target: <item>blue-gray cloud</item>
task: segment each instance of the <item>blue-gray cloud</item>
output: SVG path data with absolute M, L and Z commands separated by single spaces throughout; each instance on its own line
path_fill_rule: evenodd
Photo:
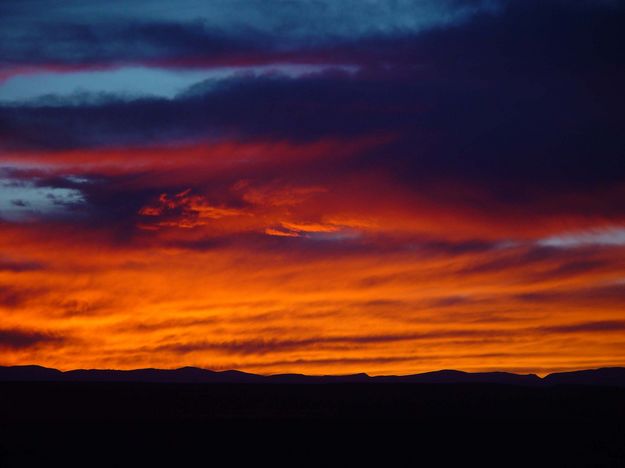
M 0 4 L 0 63 L 32 63 L 38 60 L 56 63 L 86 63 L 190 57 L 214 57 L 226 54 L 258 52 L 265 50 L 282 51 L 317 43 L 328 43 L 375 35 L 410 34 L 464 20 L 477 12 L 495 10 L 498 2 L 491 0 L 397 0 L 392 2 L 372 0 L 309 0 L 305 1 L 221 0 L 209 1 L 184 0 L 175 4 L 158 0 L 141 0 L 133 2 L 66 1 L 36 0 L 26 1 L 8 0 Z
M 286 47 L 296 51 L 304 62 L 357 64 L 358 72 L 327 69 L 319 73 L 297 77 L 284 75 L 250 76 L 197 83 L 172 99 L 101 95 L 87 99 L 51 99 L 37 103 L 0 106 L 0 143 L 5 151 L 21 151 L 154 145 L 204 139 L 269 140 L 307 142 L 323 139 L 393 134 L 390 143 L 332 163 L 331 175 L 323 164 L 306 166 L 304 176 L 293 169 L 292 178 L 337 179 L 354 171 L 369 170 L 384 173 L 403 185 L 423 193 L 439 179 L 450 179 L 483 188 L 472 200 L 449 189 L 432 194 L 439 202 L 474 206 L 507 215 L 517 212 L 525 216 L 570 213 L 599 215 L 608 221 L 621 219 L 625 213 L 625 200 L 615 188 L 625 182 L 624 154 L 625 140 L 621 120 L 625 99 L 621 83 L 625 73 L 625 58 L 620 44 L 625 43 L 625 4 L 613 2 L 513 0 L 442 27 L 418 31 L 399 27 L 302 45 L 296 40 L 277 42 L 248 40 L 261 32 L 227 29 L 241 47 L 229 43 L 212 49 L 206 41 L 206 25 L 162 27 L 148 21 L 136 31 L 143 31 L 122 53 L 132 53 L 133 43 L 143 47 L 147 36 L 164 45 L 153 56 L 163 58 L 162 51 L 170 46 L 172 57 L 196 52 L 227 57 L 243 53 L 255 59 L 264 54 L 280 54 Z M 135 212 L 153 193 L 124 192 L 109 178 L 80 189 L 90 203 L 119 211 L 123 205 Z M 87 50 L 93 59 L 113 52 L 99 47 L 98 37 Z M 254 174 L 240 173 L 237 177 L 275 178 L 280 168 Z M 235 180 L 206 180 L 206 185 L 227 185 Z M 455 2 L 460 9 L 476 4 Z M 574 194 L 576 203 L 566 202 Z

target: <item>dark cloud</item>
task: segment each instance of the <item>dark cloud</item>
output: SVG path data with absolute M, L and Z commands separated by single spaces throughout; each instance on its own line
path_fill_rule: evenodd
M 12 309 L 20 306 L 24 304 L 33 296 L 34 292 L 27 289 L 20 288 L 9 285 L 0 285 L 0 307 Z
M 161 2 L 138 0 L 131 5 L 114 2 L 105 6 L 95 1 L 58 3 L 53 1 L 17 2 L 7 0 L 0 5 L 0 60 L 10 64 L 53 64 L 74 65 L 161 61 L 194 61 L 235 63 L 242 60 L 256 60 L 264 53 L 276 54 L 308 48 L 313 45 L 348 41 L 374 34 L 392 34 L 398 31 L 416 32 L 466 19 L 479 10 L 492 10 L 491 2 L 483 0 L 403 0 L 399 2 L 362 2 L 358 0 L 317 0 L 313 2 L 276 2 L 269 4 L 261 0 L 218 0 L 206 3 L 181 0 L 175 9 Z
M 17 261 L 9 259 L 4 259 L 0 258 L 0 272 L 4 271 L 15 272 L 13 273 L 36 271 L 45 269 L 45 265 L 39 262 L 25 261 Z
M 244 35 L 230 32 L 209 29 L 202 21 L 184 23 L 164 22 L 149 23 L 131 20 L 127 22 L 114 22 L 67 23 L 62 21 L 54 23 L 30 25 L 21 28 L 5 27 L 0 35 L 0 58 L 5 64 L 26 65 L 60 66 L 119 65 L 129 63 L 178 61 L 181 57 L 188 60 L 203 60 L 208 63 L 235 63 L 243 58 L 269 52 L 276 46 L 265 37 L 248 30 Z
M 0 349 L 16 350 L 25 349 L 51 344 L 60 343 L 64 341 L 61 337 L 37 331 L 17 329 L 0 329 Z
M 600 271 L 609 271 L 619 267 L 614 262 L 607 258 L 603 259 L 590 260 L 577 260 L 565 261 L 560 265 L 538 272 L 531 273 L 523 276 L 535 281 L 542 281 L 551 279 L 562 278 L 591 274 Z
M 479 258 L 468 265 L 458 269 L 457 273 L 464 275 L 503 273 L 512 273 L 521 280 L 528 281 L 543 281 L 551 279 L 564 278 L 593 273 L 600 271 L 610 271 L 619 267 L 613 255 L 607 254 L 606 249 L 588 248 L 579 250 L 574 253 L 561 249 L 524 244 L 512 248 L 502 249 L 488 258 Z
M 362 365 L 369 364 L 380 364 L 400 362 L 412 362 L 435 361 L 446 360 L 450 356 L 442 355 L 429 355 L 423 356 L 413 355 L 411 356 L 386 356 L 364 357 L 354 357 L 314 359 L 277 360 L 273 361 L 253 363 L 253 368 L 266 368 L 296 366 L 300 367 L 304 366 L 335 365 L 341 365 L 358 364 Z M 468 354 L 463 354 L 461 358 L 504 358 L 524 356 L 531 356 L 542 355 L 539 353 L 472 353 Z
M 558 211 L 561 201 L 548 202 L 551 191 L 585 190 L 592 194 L 580 203 L 582 210 L 621 216 L 625 211 L 621 196 L 601 201 L 594 191 L 623 182 L 625 175 L 622 162 L 625 137 L 620 124 L 624 98 L 620 84 L 625 75 L 625 58 L 619 44 L 625 42 L 625 8 L 606 3 L 512 1 L 498 14 L 477 15 L 470 21 L 416 35 L 378 35 L 320 50 L 314 54 L 330 61 L 361 64 L 361 72 L 354 75 L 331 71 L 299 79 L 283 76 L 238 78 L 220 83 L 199 84 L 172 100 L 161 99 L 111 100 L 94 104 L 63 106 L 4 106 L 0 109 L 3 143 L 12 147 L 57 148 L 110 145 L 140 145 L 212 137 L 260 138 L 309 142 L 320 138 L 393 133 L 395 141 L 373 151 L 365 151 L 350 162 L 337 163 L 334 172 L 368 168 L 386 171 L 409 187 L 446 178 L 484 184 L 504 209 L 545 199 L 540 209 Z M 207 47 L 202 41 L 184 36 L 193 32 L 164 29 L 154 35 L 167 44 L 186 43 Z M 458 194 L 436 194 L 453 202 Z M 475 205 L 489 201 L 477 199 L 470 202 Z
M 362 365 L 371 364 L 379 364 L 405 362 L 414 362 L 427 360 L 431 357 L 409 356 L 380 356 L 376 357 L 352 357 L 336 358 L 314 359 L 275 360 L 275 361 L 253 363 L 253 368 L 263 368 L 282 367 L 295 366 L 300 367 L 326 365 L 341 365 L 358 364 Z M 431 358 L 436 360 L 436 356 Z
M 0 105 L 0 140 L 4 147 L 17 151 L 170 144 L 180 141 L 219 139 L 309 142 L 327 138 L 351 139 L 357 136 L 389 135 L 387 142 L 328 164 L 323 161 L 289 169 L 289 177 L 340 180 L 342 176 L 368 170 L 391 176 L 397 183 L 443 205 L 468 208 L 494 215 L 532 217 L 570 214 L 603 216 L 608 221 L 625 217 L 625 198 L 619 188 L 625 181 L 624 157 L 625 137 L 620 120 L 625 96 L 620 87 L 625 74 L 625 56 L 618 44 L 625 42 L 625 6 L 611 2 L 513 1 L 502 3 L 499 9 L 472 15 L 470 21 L 458 22 L 425 31 L 398 30 L 345 37 L 335 43 L 315 43 L 313 48 L 292 44 L 305 60 L 360 65 L 358 74 L 335 70 L 298 78 L 283 75 L 253 76 L 197 84 L 172 100 L 155 98 L 130 99 L 110 97 L 78 104 L 30 105 Z M 111 49 L 128 50 L 154 42 L 174 56 L 184 50 L 207 51 L 208 57 L 249 52 L 255 61 L 267 43 L 250 38 L 250 51 L 243 38 L 246 33 L 230 32 L 232 43 L 212 36 L 201 23 L 187 29 L 179 24 L 148 23 L 113 27 L 108 35 L 130 45 Z M 159 190 L 132 188 L 134 180 L 149 176 L 149 168 L 142 173 L 103 178 L 91 184 L 73 188 L 80 190 L 94 215 L 89 221 L 117 222 L 126 229 L 134 225 L 137 212 L 159 194 Z M 64 32 L 73 42 L 85 42 L 97 61 L 100 48 L 93 46 L 101 39 L 91 31 L 71 28 Z M 255 173 L 257 178 L 273 179 L 285 169 L 280 167 Z M 161 187 L 170 193 L 187 187 Z M 225 183 L 211 178 L 205 186 Z M 480 245 L 464 245 L 456 248 L 479 249 Z M 56 185 L 72 185 L 65 179 Z
M 598 321 L 584 322 L 564 325 L 545 327 L 540 328 L 540 331 L 544 333 L 564 334 L 571 333 L 602 333 L 611 332 L 620 333 L 625 331 L 625 320 L 614 320 L 612 321 Z
M 13 148 L 26 147 L 54 149 L 74 148 L 86 146 L 110 146 L 152 144 L 197 138 L 205 139 L 231 135 L 241 138 L 285 139 L 304 142 L 330 136 L 343 137 L 366 134 L 375 131 L 401 131 L 418 109 L 404 115 L 402 92 L 398 89 L 391 94 L 387 88 L 394 82 L 354 78 L 343 72 L 326 72 L 312 77 L 296 79 L 283 76 L 232 79 L 216 86 L 212 81 L 203 86 L 197 85 L 188 92 L 173 100 L 150 98 L 131 100 L 114 99 L 98 105 L 68 106 L 5 106 L 0 109 L 4 140 Z
M 335 336 L 294 339 L 248 339 L 219 342 L 211 342 L 207 341 L 164 345 L 156 351 L 167 351 L 181 354 L 185 354 L 200 351 L 216 351 L 228 354 L 265 354 L 291 351 L 297 349 L 348 349 L 363 346 L 407 341 L 432 340 L 477 337 L 481 338 L 506 333 L 505 331 L 481 330 L 437 330 L 433 332 L 354 336 Z
M 584 287 L 572 289 L 556 289 L 526 293 L 515 296 L 514 298 L 524 302 L 535 303 L 552 303 L 562 302 L 572 304 L 578 307 L 593 307 L 599 304 L 613 304 L 617 305 L 625 302 L 625 284 L 611 284 L 609 285 L 600 285 L 592 287 Z

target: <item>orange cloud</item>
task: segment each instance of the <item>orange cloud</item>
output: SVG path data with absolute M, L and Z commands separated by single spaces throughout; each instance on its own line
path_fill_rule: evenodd
M 558 212 L 551 206 L 533 206 L 535 214 L 491 200 L 483 188 L 441 181 L 419 184 L 419 190 L 397 183 L 386 174 L 364 169 L 331 177 L 311 164 L 338 152 L 348 160 L 350 151 L 360 151 L 372 142 L 344 147 L 344 142 L 326 141 L 311 146 L 280 143 L 227 143 L 173 148 L 69 152 L 46 156 L 52 176 L 33 168 L 39 181 L 46 176 L 84 192 L 86 214 L 76 222 L 50 219 L 0 224 L 0 275 L 0 344 L 3 348 L 2 364 L 36 363 L 65 369 L 79 367 L 175 367 L 191 365 L 220 369 L 233 368 L 259 372 L 366 373 L 409 373 L 451 367 L 469 370 L 549 371 L 625 363 L 625 329 L 622 323 L 625 247 L 620 242 L 620 230 L 596 230 L 603 226 L 620 226 L 619 221 Z M 87 181 L 62 179 L 69 167 Z
M 266 228 L 264 232 L 268 235 L 274 236 L 285 237 L 300 237 L 300 234 L 296 232 L 288 230 L 283 230 L 271 228 Z
M 625 252 L 621 246 L 600 250 L 578 250 L 574 258 L 557 250 L 529 245 L 493 247 L 459 243 L 423 243 L 394 249 L 373 244 L 361 249 L 324 251 L 304 238 L 279 253 L 255 243 L 217 244 L 205 249 L 177 248 L 139 238 L 131 245 L 121 245 L 98 238 L 101 234 L 50 226 L 45 235 L 38 227 L 24 225 L 8 227 L 0 235 L 1 251 L 11 251 L 11 262 L 0 263 L 0 330 L 20 330 L 7 336 L 2 364 L 33 362 L 62 368 L 87 367 L 174 367 L 187 364 L 221 369 L 231 367 L 260 372 L 333 372 L 407 373 L 450 367 L 472 370 L 551 370 L 623 363 L 625 334 L 622 311 Z
M 240 216 L 246 214 L 242 210 L 220 206 L 214 206 L 204 197 L 200 195 L 191 195 L 191 189 L 188 189 L 169 197 L 166 193 L 161 194 L 155 204 L 146 206 L 139 210 L 139 215 L 146 217 L 150 217 L 155 218 L 153 222 L 149 224 L 140 223 L 139 227 L 150 229 L 158 227 L 170 227 L 191 228 L 206 225 L 208 220 L 215 220 L 229 216 Z

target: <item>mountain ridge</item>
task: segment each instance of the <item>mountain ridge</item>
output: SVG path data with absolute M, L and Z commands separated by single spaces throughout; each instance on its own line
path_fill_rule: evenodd
M 466 383 L 521 385 L 528 386 L 571 385 L 597 385 L 625 387 L 625 367 L 610 367 L 551 373 L 542 378 L 534 374 L 519 374 L 501 371 L 491 372 L 470 372 L 448 369 L 408 375 L 392 375 L 370 376 L 365 373 L 338 375 L 311 375 L 291 373 L 264 375 L 232 370 L 217 371 L 189 366 L 173 369 L 144 368 L 127 370 L 105 369 L 75 369 L 66 371 L 35 365 L 23 365 L 19 366 L 0 366 L 0 382 L 34 382 L 38 381 L 87 382 L 188 383 L 261 383 L 266 384 L 365 383 L 400 383 L 443 384 Z

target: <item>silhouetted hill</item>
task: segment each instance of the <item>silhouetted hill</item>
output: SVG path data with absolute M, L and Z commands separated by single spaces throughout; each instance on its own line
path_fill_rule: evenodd
M 64 379 L 64 374 L 60 371 L 56 369 L 48 368 L 36 365 L 26 365 L 24 366 L 0 366 L 0 381 L 55 381 Z
M 267 383 L 293 383 L 297 384 L 304 383 L 369 383 L 373 381 L 373 378 L 364 373 L 358 373 L 360 374 L 340 375 L 333 375 L 313 376 L 301 374 L 278 374 L 265 377 Z
M 403 382 L 412 383 L 447 383 L 451 384 L 466 383 L 492 383 L 503 384 L 526 385 L 539 385 L 543 382 L 537 375 L 532 374 L 524 375 L 502 372 L 476 373 L 471 373 L 454 370 L 441 370 L 419 374 L 400 376 L 386 376 L 374 377 L 373 380 L 377 382 L 399 383 Z
M 614 386 L 625 387 L 625 368 L 616 367 L 606 368 L 593 369 L 569 372 L 554 373 L 549 375 L 544 378 L 544 382 L 551 384 L 565 384 L 588 385 Z
M 263 376 L 231 370 L 219 372 L 193 367 L 185 367 L 178 369 L 155 369 L 151 368 L 131 370 L 100 370 L 96 369 L 84 370 L 73 370 L 62 373 L 59 380 L 79 382 L 125 382 L 168 383 L 259 383 L 265 380 Z
M 124 382 L 147 383 L 280 383 L 303 384 L 338 383 L 412 383 L 435 384 L 499 384 L 532 386 L 564 384 L 571 385 L 584 385 L 625 386 L 625 368 L 607 368 L 555 373 L 542 378 L 534 374 L 517 374 L 505 372 L 494 372 L 472 373 L 454 370 L 443 370 L 418 374 L 397 376 L 370 376 L 364 373 L 348 375 L 326 375 L 316 376 L 300 374 L 281 374 L 264 376 L 235 370 L 215 371 L 193 367 L 185 367 L 177 369 L 146 369 L 122 370 L 81 369 L 62 372 L 58 370 L 34 365 L 24 366 L 0 367 L 0 381 L 83 382 Z

